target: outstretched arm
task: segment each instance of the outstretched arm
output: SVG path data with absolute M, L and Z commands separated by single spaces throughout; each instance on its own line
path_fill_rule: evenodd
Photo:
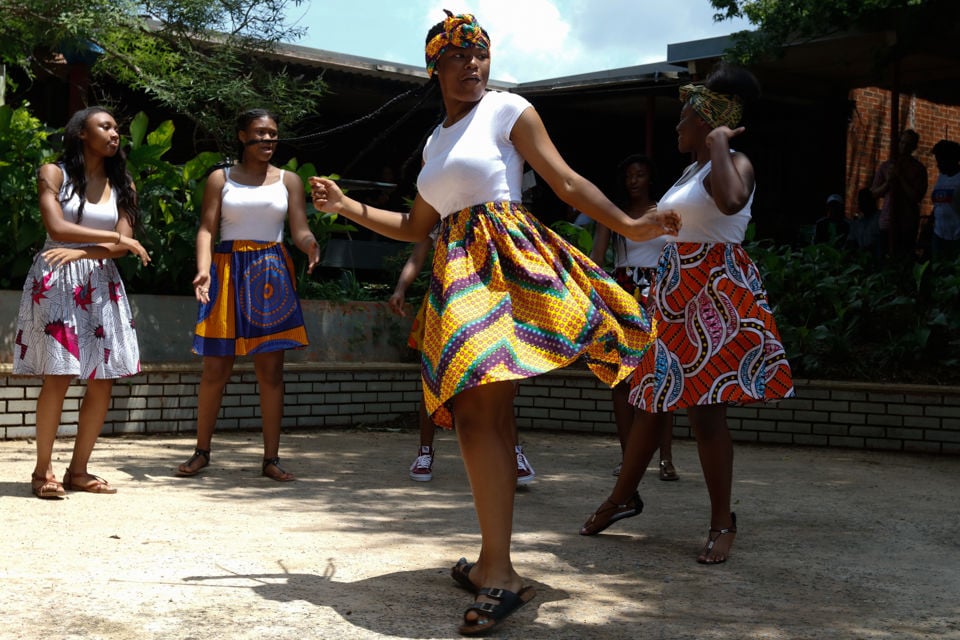
M 526 109 L 517 121 L 511 133 L 511 139 L 522 156 L 547 183 L 561 200 L 586 214 L 601 224 L 635 241 L 644 241 L 666 234 L 676 234 L 680 226 L 680 218 L 673 212 L 660 212 L 638 219 L 631 218 L 609 200 L 597 187 L 570 168 L 561 156 L 552 142 L 538 113 L 532 107 Z
M 316 176 L 309 178 L 314 206 L 319 210 L 344 216 L 351 220 L 380 234 L 400 241 L 415 242 L 425 239 L 439 220 L 439 213 L 418 194 L 410 211 L 406 213 L 390 211 L 369 206 L 346 196 L 335 182 L 327 178 Z

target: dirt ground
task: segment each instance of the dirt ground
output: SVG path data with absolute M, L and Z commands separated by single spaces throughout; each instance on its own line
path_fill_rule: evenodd
M 191 438 L 151 436 L 101 438 L 90 468 L 120 488 L 115 496 L 72 493 L 63 501 L 40 501 L 28 492 L 35 445 L 26 441 L 0 441 L 0 510 L 4 532 L 0 609 L 0 639 L 174 639 L 455 638 L 460 615 L 472 598 L 449 579 L 449 568 L 461 555 L 474 560 L 480 541 L 465 476 L 453 437 L 440 434 L 434 481 L 414 484 L 406 475 L 417 444 L 414 431 L 321 430 L 284 435 L 284 464 L 302 479 L 285 485 L 259 477 L 259 433 L 217 433 L 211 468 L 197 478 L 176 478 L 171 471 L 193 450 Z M 891 453 L 737 445 L 734 494 L 740 531 L 729 563 L 708 568 L 694 563 L 708 526 L 707 498 L 692 441 L 674 443 L 680 482 L 664 483 L 651 473 L 639 488 L 647 509 L 592 539 L 577 535 L 578 527 L 609 492 L 620 447 L 608 437 L 534 432 L 522 437 L 538 479 L 518 491 L 514 545 L 516 567 L 538 590 L 537 598 L 509 619 L 494 637 L 533 639 L 807 639 L 883 639 L 960 638 L 960 458 Z M 55 447 L 56 472 L 62 475 L 73 440 L 61 439 Z

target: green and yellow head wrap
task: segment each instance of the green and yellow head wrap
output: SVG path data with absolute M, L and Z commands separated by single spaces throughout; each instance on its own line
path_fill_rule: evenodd
M 702 85 L 687 84 L 679 88 L 680 101 L 691 104 L 691 109 L 713 128 L 726 125 L 731 128 L 738 126 L 743 114 L 743 105 L 741 99 L 737 96 L 718 93 L 714 92 Z
M 435 36 L 426 44 L 425 57 L 428 76 L 432 77 L 441 54 L 451 45 L 458 47 L 466 48 L 471 46 L 486 49 L 490 49 L 490 41 L 472 14 L 453 15 L 450 11 L 444 10 L 448 17 L 443 21 L 443 30 Z

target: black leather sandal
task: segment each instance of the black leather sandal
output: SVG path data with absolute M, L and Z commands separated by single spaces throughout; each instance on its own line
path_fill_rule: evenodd
M 182 477 L 187 477 L 196 475 L 203 469 L 209 465 L 210 461 L 210 451 L 196 448 L 195 451 L 187 461 L 179 466 L 176 475 Z M 192 470 L 191 468 L 199 459 L 204 459 L 204 464 Z
M 598 534 L 619 520 L 638 515 L 643 509 L 643 502 L 636 491 L 625 504 L 616 504 L 608 499 L 603 503 L 581 528 L 580 535 L 588 536 Z
M 482 588 L 477 593 L 478 597 L 483 596 L 497 601 L 496 603 L 484 602 L 476 602 L 464 612 L 463 624 L 459 628 L 459 634 L 469 636 L 479 636 L 488 634 L 498 627 L 504 620 L 536 595 L 536 590 L 529 586 L 521 589 L 516 593 L 501 588 Z M 479 617 L 474 620 L 468 620 L 466 616 L 472 611 L 478 613 Z
M 708 540 L 701 554 L 696 561 L 701 564 L 721 564 L 727 560 L 727 556 L 720 560 L 709 560 L 708 557 L 720 537 L 724 535 L 733 534 L 737 534 L 736 519 L 736 514 L 731 511 L 732 526 L 721 529 L 715 529 L 711 528 L 708 533 Z
M 281 459 L 278 457 L 277 457 L 263 459 L 262 470 L 262 475 L 278 482 L 288 482 L 296 480 L 296 478 L 292 473 L 288 472 L 281 467 L 279 463 Z M 280 476 L 271 475 L 267 473 L 267 468 L 271 466 L 275 467 L 280 472 Z

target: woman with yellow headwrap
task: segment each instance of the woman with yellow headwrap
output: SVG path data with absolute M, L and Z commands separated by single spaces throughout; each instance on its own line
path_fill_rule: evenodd
M 643 506 L 636 489 L 659 443 L 654 415 L 685 408 L 697 440 L 698 451 L 711 503 L 709 538 L 696 560 L 706 565 L 726 562 L 736 533 L 736 517 L 731 511 L 733 448 L 726 420 L 726 406 L 777 400 L 794 396 L 791 373 L 758 270 L 741 245 L 748 225 L 755 188 L 754 169 L 747 155 L 730 149 L 730 141 L 745 130 L 740 124 L 745 100 L 759 96 L 757 80 L 744 69 L 722 65 L 701 86 L 687 85 L 679 90 L 683 105 L 677 130 L 679 150 L 696 158 L 658 203 L 680 213 L 684 229 L 663 248 L 651 298 L 659 335 L 633 376 L 630 400 L 641 410 L 629 437 L 620 476 L 612 493 L 581 528 L 581 535 L 596 535 L 618 520 L 639 514 Z
M 637 302 L 585 256 L 537 221 L 522 206 L 522 172 L 526 161 L 565 202 L 629 238 L 641 241 L 678 230 L 678 217 L 664 211 L 634 221 L 562 160 L 531 103 L 516 95 L 486 90 L 490 67 L 490 39 L 472 15 L 449 16 L 426 36 L 426 70 L 440 88 L 446 116 L 425 144 L 417 196 L 410 212 L 402 214 L 368 207 L 348 197 L 331 180 L 311 178 L 314 204 L 320 210 L 341 214 L 384 235 L 407 241 L 420 241 L 441 220 L 434 258 L 422 351 L 422 375 L 427 408 L 436 423 L 456 429 L 481 530 L 481 551 L 475 564 L 462 559 L 452 570 L 452 577 L 476 597 L 464 614 L 460 634 L 486 635 L 535 594 L 513 568 L 510 552 L 516 469 L 512 418 L 513 382 L 567 365 L 582 357 L 598 377 L 612 386 L 629 375 L 653 338 L 652 326 Z

